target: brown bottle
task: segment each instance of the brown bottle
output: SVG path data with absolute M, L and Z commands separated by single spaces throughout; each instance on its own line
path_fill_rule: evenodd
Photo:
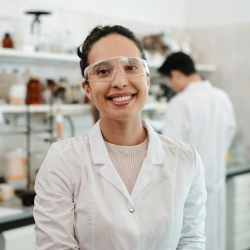
M 13 47 L 13 42 L 9 34 L 7 33 L 6 33 L 4 38 L 2 42 L 3 49 L 4 48 L 13 48 L 14 46 Z
M 42 91 L 43 90 L 42 85 L 38 80 L 37 78 L 31 78 L 27 85 L 27 91 L 26 104 L 30 104 L 35 105 L 43 104 L 44 100 L 43 96 Z

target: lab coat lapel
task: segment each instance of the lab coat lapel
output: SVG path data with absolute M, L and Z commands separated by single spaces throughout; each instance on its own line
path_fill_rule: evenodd
M 148 146 L 147 155 L 143 163 L 139 174 L 132 192 L 131 196 L 133 200 L 136 196 L 138 194 L 155 178 L 157 174 L 157 170 L 155 166 L 163 163 L 163 153 L 162 144 L 158 136 L 154 130 L 149 124 L 144 121 L 141 122 L 143 122 L 143 126 L 146 127 L 148 134 L 149 139 Z
M 128 191 L 115 168 L 112 163 L 111 161 L 103 165 L 103 166 L 99 171 L 100 174 L 117 188 L 128 200 L 128 202 L 129 200 L 132 206 L 133 204 L 133 203 L 130 195 Z
M 89 142 L 91 151 L 92 159 L 94 164 L 99 164 L 104 165 L 100 168 L 99 172 L 102 176 L 112 184 L 130 201 L 131 205 L 133 204 L 131 197 L 127 190 L 127 189 L 124 184 L 109 157 L 109 155 L 106 147 L 104 142 L 100 127 L 100 121 L 98 121 L 92 128 L 89 133 Z

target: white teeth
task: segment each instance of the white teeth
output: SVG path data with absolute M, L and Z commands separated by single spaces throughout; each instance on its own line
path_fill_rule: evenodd
M 113 98 L 112 101 L 120 102 L 123 101 L 128 100 L 132 98 L 132 96 L 125 96 L 123 97 Z

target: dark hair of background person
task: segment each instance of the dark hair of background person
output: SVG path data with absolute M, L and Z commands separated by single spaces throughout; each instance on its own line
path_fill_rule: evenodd
M 171 78 L 171 71 L 174 70 L 178 70 L 180 71 L 187 76 L 191 74 L 196 73 L 195 66 L 193 60 L 186 54 L 182 52 L 176 52 L 167 57 L 167 58 L 163 64 L 158 70 L 158 72 L 167 76 Z
M 78 47 L 77 52 L 78 55 L 81 60 L 80 61 L 80 66 L 82 75 L 84 78 L 84 71 L 87 66 L 89 66 L 88 60 L 88 56 L 91 49 L 94 44 L 102 38 L 112 34 L 116 34 L 121 35 L 128 38 L 133 41 L 138 48 L 140 50 L 142 59 L 146 60 L 145 53 L 143 45 L 140 41 L 132 31 L 124 27 L 119 25 L 114 25 L 116 26 L 98 26 L 93 29 L 87 37 L 82 45 Z M 88 84 L 88 82 L 86 79 L 85 83 Z

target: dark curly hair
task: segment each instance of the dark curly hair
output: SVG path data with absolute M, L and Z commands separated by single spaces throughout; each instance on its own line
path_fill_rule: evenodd
M 133 41 L 140 51 L 141 53 L 142 59 L 146 60 L 144 48 L 142 43 L 141 42 L 132 31 L 124 27 L 119 25 L 114 25 L 116 26 L 98 26 L 93 29 L 87 37 L 82 45 L 78 47 L 77 52 L 78 55 L 81 60 L 80 61 L 80 66 L 82 75 L 84 78 L 84 71 L 87 66 L 89 66 L 88 60 L 88 56 L 91 49 L 94 44 L 102 38 L 107 36 L 111 34 L 118 34 L 126 37 Z M 88 84 L 88 81 L 86 80 L 85 84 Z

